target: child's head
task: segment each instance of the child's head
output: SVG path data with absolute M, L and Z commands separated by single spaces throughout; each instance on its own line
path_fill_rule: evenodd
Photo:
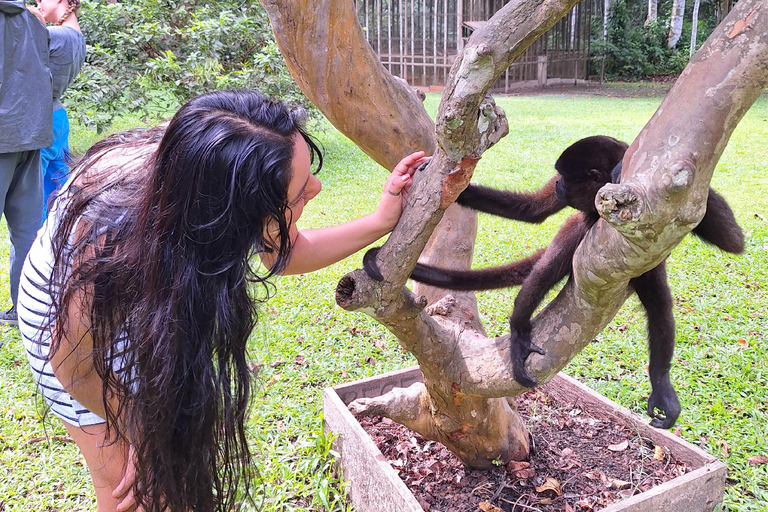
M 80 0 L 38 0 L 37 5 L 46 22 L 52 23 L 56 25 L 62 25 L 70 16 L 75 15 L 80 6 Z

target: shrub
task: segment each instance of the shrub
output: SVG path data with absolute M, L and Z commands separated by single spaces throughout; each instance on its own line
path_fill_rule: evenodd
M 151 118 L 165 117 L 188 99 L 205 91 L 228 88 L 258 88 L 267 94 L 308 106 L 308 102 L 292 79 L 276 46 L 266 14 L 258 3 L 229 0 L 215 0 L 203 2 L 192 0 L 125 0 L 115 3 L 92 0 L 83 0 L 79 20 L 88 45 L 85 67 L 67 94 L 66 103 L 71 116 L 77 122 L 102 130 L 118 112 L 138 112 Z

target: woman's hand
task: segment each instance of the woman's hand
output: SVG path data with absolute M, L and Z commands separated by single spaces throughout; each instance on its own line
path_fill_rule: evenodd
M 377 209 L 374 215 L 378 217 L 379 221 L 387 228 L 387 232 L 391 231 L 397 223 L 405 206 L 412 183 L 412 177 L 414 173 L 421 164 L 429 159 L 423 151 L 418 151 L 402 159 L 396 166 L 386 181 Z
M 112 493 L 112 497 L 120 501 L 116 508 L 117 512 L 143 512 L 145 508 L 137 506 L 133 491 L 133 487 L 136 477 L 136 460 L 135 451 L 132 443 L 129 447 L 128 459 L 122 480 Z

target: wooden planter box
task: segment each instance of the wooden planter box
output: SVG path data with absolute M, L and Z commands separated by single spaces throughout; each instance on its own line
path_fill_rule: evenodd
M 423 379 L 418 367 L 407 369 L 324 389 L 324 420 L 326 432 L 332 432 L 338 436 L 334 441 L 334 448 L 340 453 L 344 480 L 348 481 L 349 498 L 359 512 L 423 512 L 422 508 L 369 436 L 347 409 L 347 404 L 358 398 L 380 396 L 395 387 L 406 387 Z M 550 383 L 541 387 L 543 391 L 551 396 L 572 402 L 577 401 L 581 409 L 597 417 L 608 419 L 630 428 L 668 450 L 677 460 L 686 464 L 690 472 L 649 490 L 604 508 L 601 512 L 641 512 L 658 511 L 681 512 L 712 512 L 722 500 L 726 474 L 726 466 L 707 453 L 667 431 L 651 428 L 646 420 L 600 395 L 572 378 L 559 373 Z

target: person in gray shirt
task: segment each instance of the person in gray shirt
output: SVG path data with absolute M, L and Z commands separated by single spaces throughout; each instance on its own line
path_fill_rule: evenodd
M 0 311 L 0 323 L 17 325 L 16 303 L 22 266 L 42 221 L 43 184 L 42 180 L 40 150 L 52 144 L 52 102 L 45 99 L 53 97 L 49 61 L 49 33 L 25 7 L 24 0 L 0 0 L 0 209 L 7 223 L 10 241 L 10 271 L 9 276 L 12 305 L 8 311 Z
M 45 218 L 50 195 L 64 184 L 69 173 L 68 157 L 69 153 L 68 139 L 70 128 L 67 113 L 60 101 L 61 97 L 80 72 L 85 60 L 86 44 L 77 19 L 77 12 L 80 6 L 80 0 L 38 0 L 38 9 L 42 21 L 54 24 L 48 27 L 50 38 L 50 64 L 53 81 L 53 142 L 51 146 L 42 150 L 41 154 L 44 190 L 43 217 Z

